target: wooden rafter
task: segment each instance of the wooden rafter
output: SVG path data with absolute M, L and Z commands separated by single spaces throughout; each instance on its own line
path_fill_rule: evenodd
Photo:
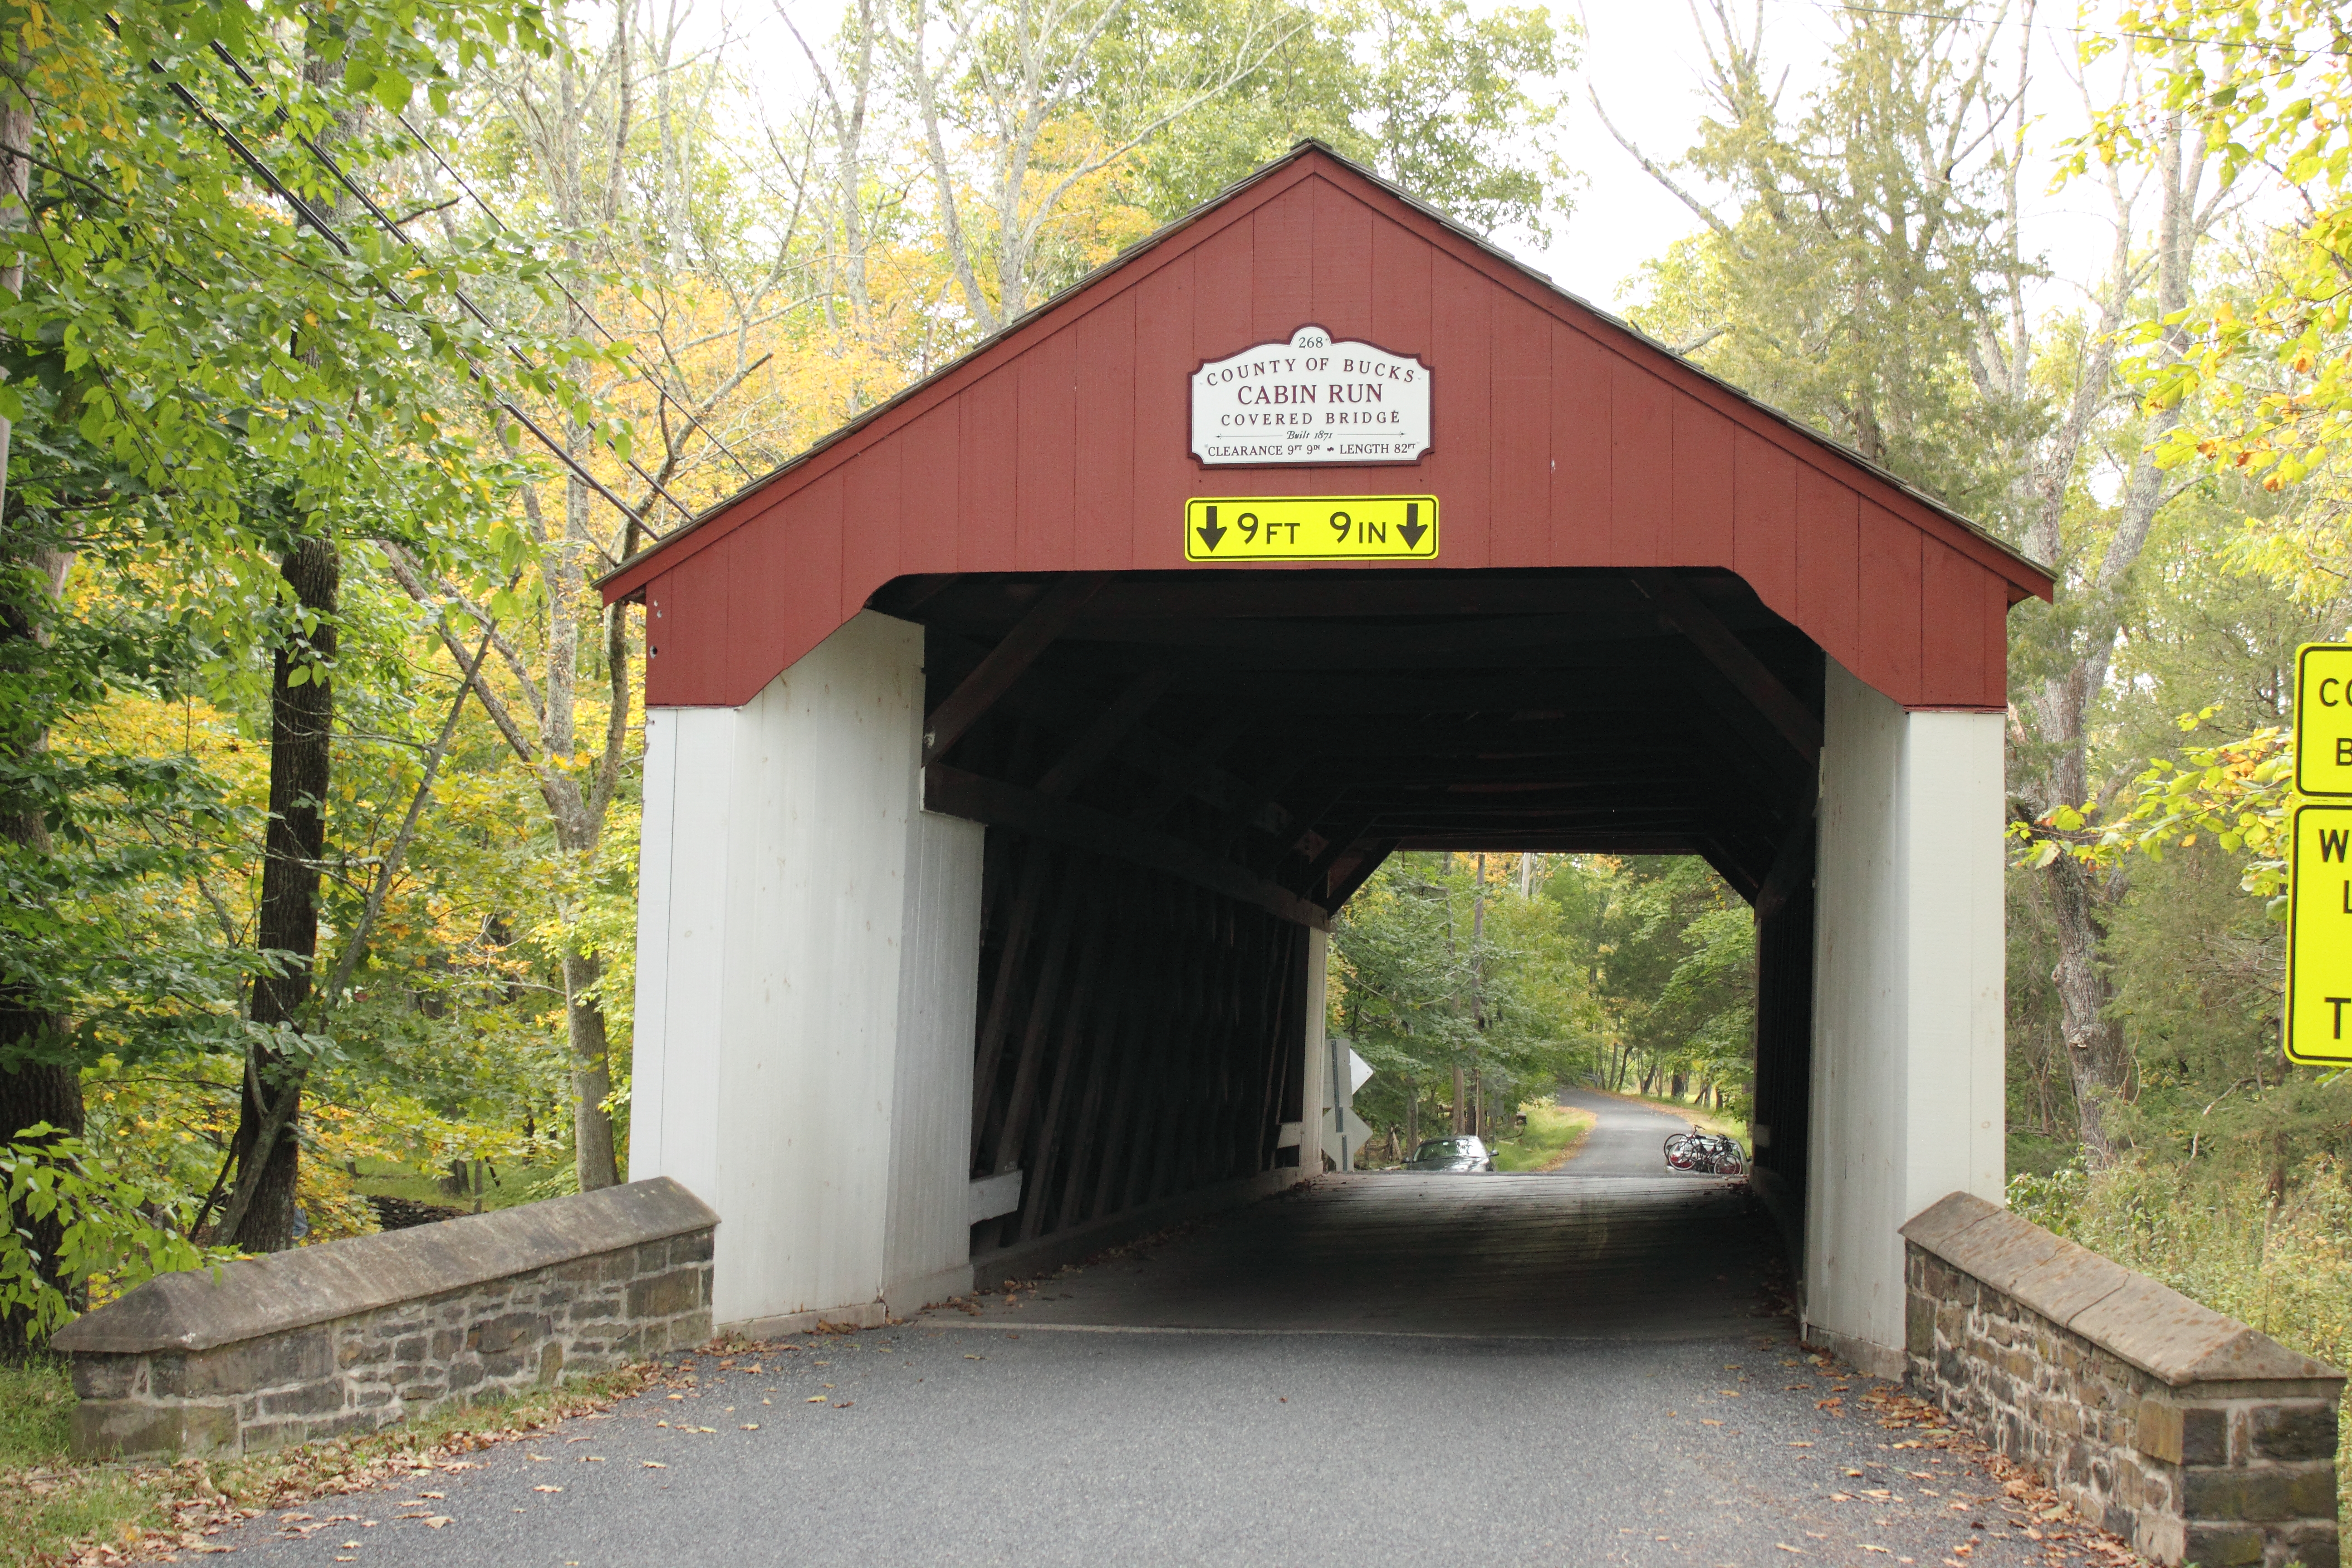
M 1109 579 L 1110 574 L 1074 574 L 1055 579 L 1030 610 L 963 681 L 926 717 L 923 756 L 926 764 L 944 754 L 995 704 L 1074 619 L 1080 609 Z
M 1041 795 L 1036 791 L 945 765 L 934 765 L 925 771 L 926 807 L 948 815 L 1013 828 L 1036 837 L 1145 866 L 1302 924 L 1323 926 L 1324 911 L 1284 888 L 1180 838 L 1099 811 Z
M 1823 742 L 1822 720 L 1801 702 L 1742 640 L 1672 572 L 1644 570 L 1631 574 L 1633 582 L 1656 604 L 1660 615 L 1680 630 L 1700 652 L 1737 687 L 1808 762 L 1817 762 Z

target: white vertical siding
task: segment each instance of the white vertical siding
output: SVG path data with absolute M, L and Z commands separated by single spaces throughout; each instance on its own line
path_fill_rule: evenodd
M 919 810 L 911 818 L 900 977 L 890 1177 L 882 1297 L 895 1309 L 913 1308 L 970 1289 L 969 1164 L 984 829 L 977 824 Z
M 1304 989 L 1305 1022 L 1302 1112 L 1307 1123 L 1299 1154 L 1304 1175 L 1310 1176 L 1321 1173 L 1319 1152 L 1328 1152 L 1337 1164 L 1339 1150 L 1332 1112 L 1327 1016 L 1328 932 L 1310 928 L 1306 933 L 1307 973 Z
M 655 717 L 668 753 L 650 765 L 643 863 L 664 891 L 641 912 L 637 1075 L 656 1087 L 632 1159 L 632 1175 L 672 1174 L 721 1215 L 714 1276 L 714 1318 L 722 1324 L 875 1301 L 882 1287 L 910 821 L 916 812 L 922 687 L 920 627 L 867 612 L 851 620 L 740 710 L 666 710 Z
M 1955 1189 L 2000 1201 L 2003 1188 L 2003 953 L 2000 823 L 2003 763 L 1999 714 L 1906 711 L 1831 661 L 1828 671 L 1820 816 L 1810 1167 L 1807 1183 L 1805 1319 L 1883 1371 L 1894 1364 L 1904 1337 L 1901 1223 Z

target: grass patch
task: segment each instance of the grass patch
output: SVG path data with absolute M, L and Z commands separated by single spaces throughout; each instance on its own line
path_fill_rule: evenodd
M 447 1190 L 440 1177 L 388 1161 L 361 1160 L 351 1184 L 362 1195 L 398 1198 L 471 1212 L 476 1199 L 470 1189 L 462 1196 Z M 480 1202 L 485 1212 L 510 1207 L 548 1195 L 541 1189 L 552 1173 L 547 1166 L 518 1164 L 498 1166 L 494 1173 L 485 1173 Z
M 1528 1121 L 1518 1138 L 1494 1145 L 1494 1164 L 1501 1172 L 1548 1172 L 1558 1168 L 1572 1155 L 1581 1140 L 1598 1120 L 1590 1113 L 1546 1101 L 1530 1101 L 1522 1107 Z
M 78 1462 L 67 1450 L 68 1422 L 75 1401 L 68 1371 L 59 1362 L 37 1360 L 23 1364 L 0 1364 L 0 1565 L 33 1568 L 156 1556 L 273 1509 L 372 1489 L 397 1476 L 471 1468 L 467 1453 L 602 1407 L 645 1386 L 654 1369 L 643 1366 L 439 1412 L 378 1433 L 247 1456 L 186 1459 L 173 1465 Z

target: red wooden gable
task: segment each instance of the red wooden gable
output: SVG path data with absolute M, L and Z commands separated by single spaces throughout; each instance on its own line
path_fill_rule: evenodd
M 1433 492 L 1443 508 L 1443 556 L 1422 568 L 1718 567 L 1738 573 L 1764 602 L 1869 685 L 1911 708 L 1999 709 L 2005 705 L 2005 611 L 2025 595 L 2051 596 L 2050 575 L 1979 531 L 1568 295 L 1318 144 L 1307 145 L 618 570 L 602 584 L 608 603 L 642 595 L 648 617 L 648 704 L 739 706 L 849 618 L 899 574 L 1184 569 L 1184 502 L 1191 496 Z M 1416 468 L 1202 468 L 1190 454 L 1188 379 L 1196 366 L 1310 324 L 1421 359 L 1432 368 L 1434 447 Z

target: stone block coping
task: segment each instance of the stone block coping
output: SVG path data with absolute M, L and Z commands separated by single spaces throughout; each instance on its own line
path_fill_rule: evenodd
M 2261 1332 L 1972 1194 L 1955 1192 L 1915 1216 L 1900 1228 L 1905 1239 L 2174 1388 L 2196 1384 L 2342 1379 L 2341 1371 L 2290 1350 Z
M 658 1177 L 593 1192 L 232 1263 L 221 1268 L 162 1275 L 68 1325 L 52 1338 L 52 1348 L 67 1355 L 199 1352 L 359 1314 L 717 1226 L 717 1214 L 674 1179 Z

